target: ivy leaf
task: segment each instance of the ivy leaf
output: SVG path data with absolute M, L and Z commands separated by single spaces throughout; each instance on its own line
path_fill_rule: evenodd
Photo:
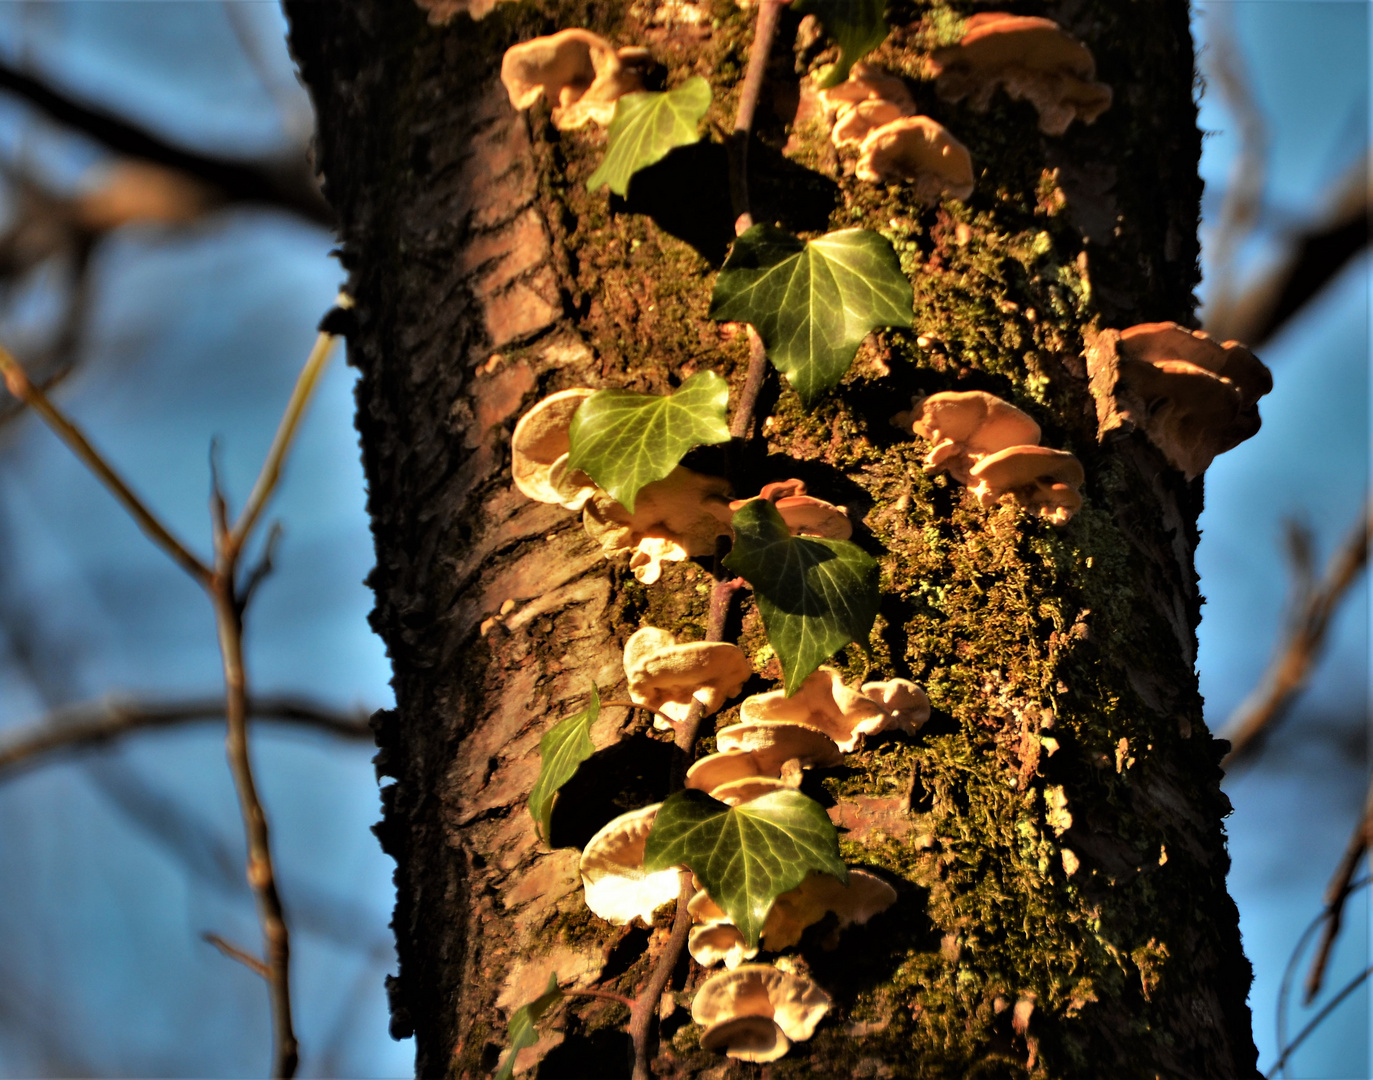
M 494 1075 L 494 1080 L 510 1080 L 513 1075 L 515 1060 L 520 1050 L 533 1045 L 538 1041 L 534 1025 L 550 1007 L 564 996 L 557 986 L 557 974 L 552 973 L 545 992 L 533 1001 L 521 1007 L 512 1015 L 508 1028 L 508 1050 L 498 1070 Z
M 728 383 L 714 372 L 704 371 L 687 378 L 675 392 L 665 397 L 614 389 L 596 391 L 581 404 L 571 421 L 569 467 L 580 469 L 632 513 L 638 491 L 647 484 L 667 477 L 691 447 L 728 441 L 730 437 L 726 421 Z
M 541 839 L 548 842 L 553 804 L 558 791 L 575 774 L 581 763 L 592 756 L 595 750 L 588 733 L 599 717 L 600 700 L 597 688 L 593 682 L 590 700 L 586 708 L 554 725 L 540 738 L 541 769 L 528 797 L 528 806 Z
M 668 92 L 633 92 L 619 98 L 609 129 L 606 155 L 600 166 L 586 182 L 589 191 L 606 184 L 617 195 L 626 195 L 629 182 L 634 173 L 660 160 L 675 148 L 697 142 L 699 122 L 705 116 L 711 101 L 710 85 L 704 77 L 696 76 Z
M 715 283 L 709 313 L 715 319 L 752 323 L 764 342 L 770 361 L 785 374 L 807 408 L 842 378 L 863 339 L 874 329 L 885 326 L 910 327 L 913 323 L 913 290 L 889 241 L 876 232 L 857 229 L 837 231 L 807 242 L 770 225 L 755 225 L 738 238 Z
M 876 617 L 879 595 L 879 564 L 850 541 L 792 536 L 779 512 L 768 499 L 751 499 L 733 515 L 734 547 L 723 563 L 750 583 L 770 643 L 782 665 L 786 695 L 794 693 L 802 681 L 838 650 L 854 640 L 864 645 Z
M 776 897 L 799 886 L 812 870 L 820 870 L 846 883 L 849 874 L 839 855 L 836 830 L 821 805 L 794 790 L 775 791 L 733 808 L 694 788 L 674 793 L 660 806 L 645 847 L 644 868 L 650 872 L 681 864 L 691 869 L 711 898 L 723 909 L 751 947 L 757 944 L 766 919 Z
M 828 71 L 819 85 L 819 89 L 828 89 L 846 80 L 852 65 L 883 42 L 890 30 L 884 16 L 886 0 L 799 0 L 793 5 L 798 14 L 814 14 L 827 33 L 840 47 L 840 58 Z

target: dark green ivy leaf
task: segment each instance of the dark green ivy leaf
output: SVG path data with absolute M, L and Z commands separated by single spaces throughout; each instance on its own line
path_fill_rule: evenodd
M 541 769 L 529 795 L 528 806 L 540 836 L 546 843 L 549 835 L 552 808 L 557 792 L 576 772 L 580 764 L 592 756 L 595 750 L 588 732 L 598 719 L 600 704 L 598 691 L 593 682 L 590 700 L 586 708 L 554 725 L 540 738 Z
M 509 1080 L 513 1075 L 515 1060 L 520 1050 L 533 1045 L 538 1041 L 534 1025 L 550 1007 L 564 996 L 557 986 L 557 976 L 554 972 L 550 977 L 545 993 L 515 1011 L 508 1026 L 508 1050 L 498 1070 L 494 1076 L 494 1080 Z
M 728 441 L 730 437 L 726 421 L 728 383 L 714 372 L 702 371 L 690 377 L 670 396 L 657 396 L 616 389 L 598 391 L 586 399 L 574 415 L 571 425 L 569 467 L 583 470 L 618 502 L 632 513 L 638 491 L 647 484 L 667 477 L 691 447 Z
M 776 791 L 732 808 L 699 790 L 689 789 L 672 794 L 659 809 L 645 847 L 644 868 L 650 872 L 684 864 L 694 873 L 709 896 L 724 910 L 750 946 L 756 945 L 775 897 L 799 886 L 812 870 L 825 872 L 846 883 L 849 876 L 839 854 L 836 831 L 822 806 L 795 790 Z
M 699 122 L 705 116 L 711 101 L 710 85 L 704 77 L 696 76 L 668 92 L 633 92 L 619 98 L 609 129 L 606 155 L 600 166 L 587 181 L 588 191 L 607 184 L 614 193 L 624 196 L 634 173 L 660 160 L 675 148 L 697 142 Z
M 764 342 L 770 361 L 783 372 L 808 408 L 843 377 L 864 337 L 874 329 L 885 326 L 910 327 L 913 322 L 913 290 L 889 241 L 876 232 L 857 229 L 837 231 L 807 242 L 770 225 L 756 225 L 739 237 L 714 286 L 709 313 L 715 319 L 752 323 Z
M 846 80 L 852 65 L 883 42 L 890 30 L 884 16 L 886 0 L 796 0 L 793 6 L 797 14 L 814 14 L 832 40 L 840 47 L 840 58 L 829 70 L 819 85 L 820 89 L 828 89 Z
M 863 549 L 848 541 L 792 536 L 777 509 L 767 499 L 751 499 L 733 515 L 734 547 L 723 563 L 746 580 L 752 588 L 769 642 L 781 662 L 787 696 L 795 692 L 803 680 L 843 646 L 855 640 L 864 646 L 876 616 L 879 596 L 879 566 Z

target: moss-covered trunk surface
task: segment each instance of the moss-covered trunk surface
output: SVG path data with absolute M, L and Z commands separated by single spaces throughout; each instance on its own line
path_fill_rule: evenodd
M 922 59 L 980 5 L 892 0 L 892 35 L 870 60 L 906 76 L 922 111 L 946 123 L 970 149 L 978 182 L 969 200 L 921 207 L 903 189 L 859 184 L 830 146 L 823 118 L 797 111 L 798 79 L 825 43 L 796 44 L 797 15 L 784 14 L 751 157 L 754 216 L 804 235 L 859 225 L 893 240 L 915 291 L 915 329 L 871 336 L 841 387 L 808 413 L 774 380 L 763 394 L 761 446 L 737 463 L 749 487 L 793 475 L 860 521 L 856 539 L 882 562 L 884 602 L 873 636 L 873 671 L 914 678 L 928 689 L 935 716 L 917 735 L 885 737 L 804 785 L 843 827 L 844 858 L 898 882 L 898 904 L 827 952 L 822 931 L 803 940 L 800 959 L 837 1001 L 815 1037 L 770 1066 L 731 1064 L 699 1050 L 686 1005 L 701 969 L 682 966 L 656 1065 L 664 1075 L 803 1077 L 1253 1077 L 1256 1073 L 1236 912 L 1227 894 L 1218 751 L 1205 726 L 1193 668 L 1200 600 L 1192 559 L 1201 494 L 1137 435 L 1099 445 L 1084 363 L 1084 333 L 1151 320 L 1193 320 L 1199 193 L 1191 43 L 1184 0 L 1082 0 L 1015 4 L 1017 13 L 1051 15 L 1091 46 L 1116 101 L 1097 123 L 1043 137 L 1032 106 L 998 94 L 985 115 L 937 100 Z M 581 905 L 576 848 L 539 845 L 523 803 L 538 770 L 537 742 L 550 723 L 579 707 L 591 681 L 623 698 L 622 643 L 641 624 L 702 636 L 709 574 L 703 564 L 671 564 L 652 588 L 603 558 L 571 512 L 526 500 L 509 484 L 509 435 L 517 417 L 544 394 L 575 385 L 661 391 L 707 366 L 740 383 L 748 342 L 705 318 L 712 282 L 732 236 L 724 151 L 704 142 L 636 178 L 629 202 L 584 187 L 606 145 L 603 128 L 558 133 L 543 105 L 516 114 L 497 77 L 508 44 L 573 25 L 651 49 L 672 84 L 695 72 L 713 83 L 712 120 L 729 127 L 752 33 L 752 14 L 727 0 L 523 0 L 434 27 L 402 0 L 355 0 L 345 5 L 288 2 L 295 49 L 320 113 L 319 165 L 342 224 L 342 256 L 358 306 L 348 333 L 377 553 L 375 626 L 391 651 L 397 707 L 376 719 L 387 812 L 377 832 L 397 863 L 395 1034 L 416 1033 L 422 1075 L 489 1076 L 511 1011 L 542 991 L 548 977 L 634 994 L 670 914 L 651 932 L 602 924 Z M 1005 505 L 981 510 L 963 488 L 921 472 L 922 445 L 890 422 L 915 394 L 985 388 L 1023 408 L 1086 466 L 1085 508 L 1062 530 Z M 600 753 L 563 795 L 552 839 L 578 845 L 613 814 L 662 797 L 667 753 L 621 708 L 594 731 Z M 533 1059 L 542 1078 L 627 1075 L 623 1007 L 582 998 L 550 1015 Z M 753 657 L 766 660 L 762 631 L 749 604 L 734 630 Z M 848 649 L 850 676 L 870 661 Z

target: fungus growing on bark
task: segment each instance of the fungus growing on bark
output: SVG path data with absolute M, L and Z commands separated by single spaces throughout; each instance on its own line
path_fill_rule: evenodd
M 753 672 L 746 655 L 736 645 L 722 642 L 696 642 L 679 644 L 670 632 L 645 626 L 631 635 L 624 648 L 624 667 L 632 701 L 659 711 L 679 723 L 683 722 L 694 703 L 700 702 L 703 717 L 712 715 L 731 697 L 737 694 Z M 660 730 L 671 730 L 671 725 L 663 717 L 655 715 L 654 726 Z
M 742 723 L 779 722 L 801 725 L 824 732 L 844 752 L 853 752 L 866 734 L 874 734 L 895 726 L 890 716 L 872 699 L 844 685 L 841 674 L 832 667 L 823 666 L 805 678 L 798 690 L 790 698 L 781 690 L 754 695 L 742 702 L 740 716 Z
M 597 491 L 584 507 L 583 520 L 587 533 L 599 542 L 607 559 L 623 552 L 631 552 L 630 569 L 644 585 L 657 582 L 665 561 L 682 561 L 690 557 L 714 554 L 716 537 L 727 534 L 728 482 L 721 478 L 703 475 L 678 466 L 665 479 L 648 484 L 639 490 L 632 513 L 604 492 Z
M 764 485 L 757 497 L 771 501 L 792 534 L 834 539 L 848 539 L 852 534 L 852 525 L 846 509 L 806 494 L 805 483 L 797 478 Z M 734 500 L 727 505 L 731 516 L 751 500 Z
M 971 159 L 967 148 L 939 123 L 925 116 L 903 116 L 869 131 L 862 141 L 855 174 L 858 179 L 875 183 L 905 183 L 910 185 L 913 198 L 923 202 L 934 202 L 946 195 L 965 200 L 973 191 L 974 182 Z
M 775 721 L 754 721 L 736 724 L 720 729 L 716 735 L 716 746 L 721 753 L 740 752 L 751 755 L 760 775 L 780 776 L 785 763 L 795 760 L 803 767 L 832 767 L 842 762 L 842 752 L 826 731 L 802 723 Z
M 594 391 L 587 388 L 575 388 L 556 393 L 540 401 L 518 421 L 512 435 L 512 474 L 515 487 L 528 497 L 541 502 L 560 505 L 570 510 L 581 510 L 598 488 L 584 472 L 566 468 L 570 448 L 569 429 L 572 418 L 580 406 Z
M 713 975 L 697 991 L 692 1007 L 692 1020 L 703 1027 L 701 1047 L 742 1060 L 761 1062 L 775 1060 L 786 1053 L 792 1041 L 807 1041 L 831 1004 L 828 995 L 810 980 L 764 965 L 748 964 Z M 771 1022 L 771 1032 L 759 1020 Z
M 914 101 L 902 80 L 863 63 L 853 65 L 846 81 L 830 89 L 820 91 L 818 96 L 827 114 L 833 120 L 832 141 L 836 147 L 858 146 L 872 129 L 917 112 Z
M 775 791 L 790 789 L 796 786 L 781 778 L 756 776 L 741 778 L 718 785 L 708 792 L 711 796 L 719 801 L 731 806 L 743 804 Z
M 643 89 L 643 74 L 651 62 L 646 49 L 632 47 L 617 49 L 604 39 L 585 29 L 573 28 L 511 46 L 502 58 L 501 79 L 515 108 L 526 109 L 542 96 L 550 102 L 554 126 L 567 131 L 591 122 L 608 125 L 613 115 L 616 101 L 625 94 Z
M 890 719 L 894 727 L 909 734 L 915 733 L 929 718 L 931 711 L 929 699 L 921 687 L 909 680 L 894 678 L 886 681 L 864 683 L 861 688 L 862 694 L 877 704 Z
M 932 445 L 925 459 L 924 472 L 931 473 L 946 468 L 954 479 L 963 484 L 971 483 L 971 469 L 981 458 L 1013 446 L 1038 444 L 1041 428 L 1027 414 L 992 394 L 982 391 L 943 392 L 912 400 L 912 410 L 893 418 L 895 422 L 928 440 Z
M 837 917 L 834 932 L 823 945 L 828 949 L 834 948 L 842 931 L 852 925 L 862 925 L 895 903 L 897 893 L 885 880 L 867 871 L 850 868 L 847 886 L 827 874 L 811 873 L 799 887 L 777 896 L 768 914 L 760 939 L 762 946 L 773 952 L 797 946 L 807 928 L 820 922 L 831 912 Z M 749 947 L 722 909 L 703 891 L 699 891 L 688 905 L 688 910 L 697 924 L 688 943 L 692 956 L 705 967 L 721 962 L 732 968 L 755 956 L 760 949 Z
M 827 113 L 839 120 L 846 110 L 866 101 L 883 101 L 902 107 L 907 114 L 915 112 L 915 103 L 903 80 L 865 62 L 860 61 L 851 67 L 848 78 L 843 82 L 831 88 L 819 91 L 818 96 Z
M 1022 509 L 1041 516 L 1055 525 L 1065 525 L 1081 506 L 1082 500 L 1078 490 L 1085 476 L 1081 464 L 1072 453 L 1037 446 L 1014 446 L 982 458 L 970 471 L 974 484 L 968 488 L 984 508 L 1007 496 Z
M 985 112 L 998 85 L 1014 100 L 1029 100 L 1038 110 L 1040 131 L 1050 135 L 1062 135 L 1075 118 L 1090 124 L 1110 106 L 1113 93 L 1108 85 L 1095 81 L 1096 65 L 1090 50 L 1050 19 L 987 11 L 967 19 L 964 37 L 958 44 L 936 50 L 930 58 L 938 95 L 953 103 L 969 97 L 972 109 Z
M 1217 342 L 1204 333 L 1165 322 L 1136 325 L 1120 332 L 1105 331 L 1089 339 L 1088 368 L 1097 405 L 1099 439 L 1117 428 L 1139 427 L 1170 463 L 1191 479 L 1204 472 L 1216 455 L 1234 447 L 1260 430 L 1258 399 L 1273 388 L 1270 371 L 1243 345 L 1235 341 Z
M 616 925 L 625 925 L 637 917 L 651 926 L 653 913 L 657 908 L 675 899 L 680 891 L 680 870 L 675 867 L 650 873 L 643 869 L 644 847 L 660 804 L 654 804 L 619 816 L 608 823 L 589 840 L 581 855 L 580 868 L 587 907 L 596 915 Z

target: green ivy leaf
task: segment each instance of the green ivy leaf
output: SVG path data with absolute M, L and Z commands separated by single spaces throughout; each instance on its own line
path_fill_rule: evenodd
M 515 1060 L 520 1050 L 533 1045 L 538 1041 L 534 1025 L 550 1007 L 564 996 L 557 986 L 557 976 L 554 972 L 550 977 L 545 993 L 517 1010 L 512 1016 L 508 1028 L 508 1050 L 498 1070 L 494 1076 L 494 1080 L 512 1080 Z
M 571 420 L 569 467 L 581 470 L 632 513 L 638 491 L 647 484 L 667 477 L 691 447 L 728 441 L 730 437 L 726 421 L 726 407 L 729 391 L 725 380 L 711 371 L 702 371 L 690 377 L 671 395 L 661 396 L 614 389 L 597 391 L 583 402 Z
M 840 48 L 840 58 L 829 70 L 818 86 L 822 89 L 828 89 L 846 80 L 852 65 L 883 42 L 889 31 L 885 16 L 886 0 L 798 0 L 793 6 L 797 14 L 813 14 Z
M 821 805 L 796 791 L 776 791 L 733 808 L 694 788 L 674 793 L 660 806 L 645 847 L 644 868 L 650 872 L 682 864 L 691 869 L 707 893 L 726 913 L 750 945 L 756 945 L 775 897 L 799 886 L 812 870 L 820 870 L 846 883 L 848 874 L 839 854 L 836 830 Z
M 751 323 L 764 341 L 771 362 L 785 374 L 807 408 L 842 378 L 863 339 L 874 329 L 885 326 L 910 327 L 913 323 L 913 290 L 889 241 L 876 232 L 856 229 L 837 231 L 807 243 L 771 225 L 755 225 L 739 237 L 715 284 L 709 314 L 716 319 Z
M 541 769 L 528 797 L 528 806 L 541 839 L 548 841 L 552 809 L 557 792 L 575 774 L 581 763 L 593 755 L 594 748 L 588 732 L 599 716 L 600 701 L 597 687 L 593 682 L 590 700 L 586 708 L 554 725 L 540 738 Z
M 782 664 L 785 692 L 792 695 L 804 679 L 843 646 L 855 640 L 864 646 L 876 616 L 879 597 L 879 566 L 863 549 L 848 541 L 792 536 L 777 509 L 766 499 L 750 500 L 733 515 L 734 547 L 723 563 L 750 583 L 770 643 Z
M 600 166 L 587 181 L 588 191 L 607 184 L 614 193 L 623 196 L 634 173 L 660 160 L 675 148 L 697 142 L 699 122 L 705 115 L 711 102 L 711 88 L 705 77 L 695 76 L 668 92 L 637 92 L 627 94 L 618 99 L 608 134 L 608 149 Z

